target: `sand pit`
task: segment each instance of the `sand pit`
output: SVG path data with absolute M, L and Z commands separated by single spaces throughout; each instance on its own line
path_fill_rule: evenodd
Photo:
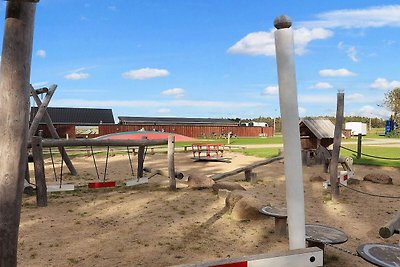
M 80 175 L 76 177 L 68 176 L 64 178 L 65 182 L 71 182 L 80 187 L 77 191 L 66 193 L 53 193 L 49 195 L 48 208 L 37 208 L 33 196 L 23 196 L 18 256 L 19 266 L 166 266 L 187 263 L 193 263 L 213 259 L 277 251 L 288 250 L 288 238 L 277 235 L 274 231 L 274 219 L 265 216 L 257 219 L 237 221 L 226 211 L 224 199 L 213 193 L 212 189 L 190 190 L 184 180 L 177 183 L 179 189 L 175 192 L 168 191 L 168 179 L 158 175 L 150 179 L 150 183 L 129 188 L 125 187 L 92 190 L 87 188 L 87 182 L 97 180 L 91 157 L 80 157 L 72 159 Z M 398 243 L 399 235 L 385 240 L 379 237 L 378 230 L 385 222 L 390 220 L 399 210 L 399 199 L 374 198 L 341 188 L 341 199 L 337 204 L 329 200 L 321 182 L 310 182 L 310 177 L 320 176 L 324 178 L 329 178 L 322 171 L 322 166 L 304 167 L 306 222 L 329 225 L 345 231 L 349 238 L 348 242 L 338 246 L 354 252 L 359 244 L 375 242 Z M 285 187 L 282 161 L 254 169 L 259 179 L 255 185 L 245 182 L 243 173 L 222 180 L 237 182 L 254 195 L 260 203 L 271 204 L 281 206 L 285 206 Z M 175 154 L 176 168 L 186 174 L 210 175 L 230 170 L 247 165 L 261 159 L 234 153 L 226 153 L 232 159 L 232 163 L 210 162 L 193 162 L 190 158 L 192 152 Z M 361 166 L 355 166 L 356 178 L 361 179 L 368 173 L 377 172 L 389 174 L 393 179 L 393 186 L 361 181 L 359 185 L 351 185 L 361 190 L 388 195 L 400 195 L 400 174 L 398 169 Z M 109 159 L 108 179 L 115 180 L 120 184 L 125 180 L 131 178 L 127 155 L 115 155 Z M 373 266 L 359 258 L 328 247 L 325 256 L 326 266 Z M 145 166 L 167 169 L 167 154 L 146 155 Z M 53 182 L 51 163 L 46 162 L 46 172 L 48 183 Z M 102 170 L 102 162 L 99 158 L 99 169 Z

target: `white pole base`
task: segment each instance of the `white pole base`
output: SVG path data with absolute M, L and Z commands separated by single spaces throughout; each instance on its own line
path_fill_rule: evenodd
M 323 266 L 323 251 L 316 247 L 311 247 L 309 248 L 299 249 L 282 252 L 271 253 L 248 256 L 244 256 L 239 258 L 233 259 L 225 259 L 196 264 L 186 264 L 175 266 L 176 267 L 207 267 L 216 266 L 245 267 L 286 267 L 290 266 L 305 267 L 312 267 Z

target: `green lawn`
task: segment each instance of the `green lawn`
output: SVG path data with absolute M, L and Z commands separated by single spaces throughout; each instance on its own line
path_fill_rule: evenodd
M 277 148 L 252 148 L 250 149 L 245 149 L 244 154 L 249 156 L 253 156 L 263 158 L 270 158 L 275 157 L 279 155 L 279 149 Z
M 353 152 L 346 150 L 342 148 L 340 152 L 342 156 L 349 156 L 353 158 L 355 164 L 365 165 L 384 166 L 396 167 L 400 167 L 400 147 L 390 147 L 368 146 L 364 145 L 362 148 L 362 153 L 370 155 L 375 156 L 390 158 L 398 158 L 399 160 L 378 159 L 362 155 L 360 159 L 356 158 L 357 154 Z M 356 145 L 342 145 L 345 147 L 356 151 L 357 149 Z

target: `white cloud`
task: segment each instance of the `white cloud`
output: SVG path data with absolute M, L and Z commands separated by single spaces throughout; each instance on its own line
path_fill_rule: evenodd
M 387 5 L 385 6 L 378 6 L 362 9 L 348 9 L 336 10 L 319 14 L 317 16 L 317 20 L 311 21 L 300 22 L 299 25 L 306 27 L 340 28 L 344 28 L 351 29 L 349 28 L 390 27 L 400 27 L 400 5 Z
M 143 69 L 132 70 L 125 72 L 122 74 L 123 78 L 128 79 L 137 80 L 152 79 L 150 78 L 165 77 L 169 75 L 169 74 L 168 70 L 164 69 L 146 68 L 141 68 Z
M 170 109 L 166 108 L 160 108 L 162 109 L 158 109 L 157 112 L 163 114 L 169 113 L 172 111 Z
M 370 88 L 377 89 L 385 90 L 390 89 L 390 90 L 397 87 L 400 87 L 400 81 L 394 80 L 389 82 L 387 79 L 383 78 L 377 78 L 371 85 L 370 83 Z
M 352 47 L 349 47 L 346 51 L 347 56 L 354 62 L 358 62 L 359 60 L 357 56 L 357 52 L 355 47 L 354 46 L 350 46 Z
M 44 81 L 40 82 L 32 83 L 32 86 L 35 88 L 42 87 L 48 84 L 50 82 L 46 81 Z
M 74 72 L 69 74 L 68 74 L 64 76 L 65 79 L 74 80 L 78 80 L 85 79 L 89 78 L 90 75 L 88 73 L 80 72 Z
M 115 6 L 108 6 L 108 9 L 111 11 L 117 11 L 117 7 Z
M 166 95 L 168 96 L 172 95 L 173 96 L 180 97 L 184 96 L 185 92 L 185 90 L 181 88 L 170 88 L 172 89 L 168 89 L 161 92 L 162 95 Z
M 279 88 L 276 84 L 276 86 L 269 86 L 265 88 L 262 94 L 263 95 L 278 95 L 279 93 Z
M 37 50 L 36 53 L 37 56 L 43 58 L 47 57 L 46 56 L 46 51 L 44 50 Z
M 256 56 L 256 55 L 273 56 L 275 55 L 275 43 L 274 34 L 275 30 L 274 29 L 267 32 L 256 32 L 250 33 L 240 40 L 235 44 L 228 49 L 228 53 L 235 54 L 242 54 Z M 294 36 L 295 50 L 296 54 L 301 55 L 305 54 L 308 51 L 307 48 L 308 45 L 311 41 L 319 39 L 327 39 L 333 35 L 332 31 L 321 28 L 315 28 L 311 29 L 305 28 L 294 29 Z
M 319 71 L 319 75 L 325 77 L 342 77 L 351 76 L 355 76 L 356 74 L 346 69 L 342 68 L 340 69 L 335 70 L 333 69 L 327 69 L 321 70 Z
M 300 115 L 304 115 L 305 114 L 307 110 L 306 109 L 302 107 L 298 107 L 299 116 Z
M 366 106 L 362 106 L 360 109 L 351 111 L 346 115 L 355 116 L 374 117 L 385 119 L 389 118 L 391 114 L 392 113 L 388 110 L 382 107 L 376 107 L 368 105 L 364 105 Z
M 329 83 L 325 82 L 319 82 L 317 83 L 310 88 L 317 89 L 329 89 L 334 87 Z

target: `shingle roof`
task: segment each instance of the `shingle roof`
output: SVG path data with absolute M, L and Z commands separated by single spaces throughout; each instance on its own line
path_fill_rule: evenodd
M 307 128 L 311 130 L 311 131 L 318 139 L 329 138 L 334 138 L 334 131 L 335 127 L 333 123 L 330 120 L 326 119 L 306 119 L 299 122 L 304 124 Z
M 77 108 L 55 107 L 48 107 L 47 110 L 54 124 L 66 124 L 87 125 L 108 124 L 115 124 L 114 119 L 112 109 L 81 108 Z M 37 112 L 38 108 L 32 106 L 30 116 L 30 123 L 32 121 Z M 41 124 L 45 123 L 44 119 L 42 119 Z
M 225 119 L 205 118 L 192 118 L 170 117 L 131 117 L 121 116 L 117 118 L 122 122 L 120 123 L 142 124 L 142 125 L 157 124 L 169 125 L 170 124 L 215 124 L 222 125 L 220 124 L 227 125 L 238 125 L 238 123 L 232 120 Z

